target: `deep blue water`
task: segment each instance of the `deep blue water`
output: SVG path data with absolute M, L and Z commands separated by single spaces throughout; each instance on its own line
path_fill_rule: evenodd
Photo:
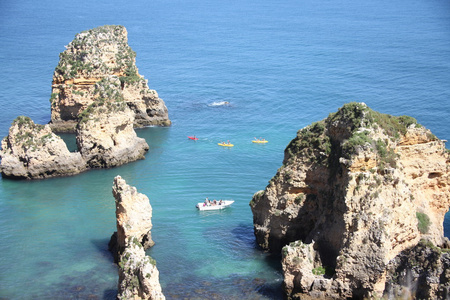
M 279 263 L 256 247 L 253 235 L 251 210 L 248 205 L 253 193 L 264 188 L 281 165 L 284 149 L 300 128 L 322 119 L 347 102 L 360 101 L 383 113 L 413 116 L 440 138 L 450 140 L 448 121 L 450 114 L 450 4 L 447 0 L 350 1 L 235 1 L 166 0 L 121 2 L 107 1 L 78 1 L 59 3 L 52 1 L 0 1 L 0 136 L 6 136 L 12 120 L 19 115 L 25 115 L 44 125 L 50 118 L 49 102 L 52 76 L 59 54 L 78 32 L 106 24 L 120 24 L 127 27 L 130 45 L 136 53 L 139 71 L 166 102 L 173 125 L 169 128 L 148 128 L 137 131 L 151 145 L 146 159 L 113 169 L 92 171 L 73 177 L 36 181 L 14 181 L 0 179 L 0 298 L 22 299 L 115 298 L 118 273 L 107 250 L 107 243 L 115 227 L 114 201 L 111 191 L 113 178 L 118 174 L 149 197 L 153 208 L 153 237 L 156 244 L 149 252 L 156 260 L 166 298 L 279 299 L 282 279 Z M 236 200 L 232 208 L 216 213 L 199 213 L 193 205 L 206 197 Z M 230 140 L 236 146 L 227 150 L 216 145 L 220 140 Z M 265 145 L 251 144 L 252 137 L 264 137 L 270 141 Z M 450 215 L 446 216 L 445 235 L 450 237 Z M 185 137 L 196 134 L 200 139 L 196 143 Z M 227 100 L 231 105 L 214 105 Z

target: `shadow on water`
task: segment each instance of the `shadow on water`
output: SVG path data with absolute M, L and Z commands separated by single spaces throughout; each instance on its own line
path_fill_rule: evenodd
M 103 239 L 99 239 L 91 240 L 91 243 L 96 247 L 99 252 L 104 258 L 112 263 L 113 263 L 113 256 L 111 252 L 109 251 L 108 246 L 109 241 L 110 243 L 110 238 L 107 238 Z
M 109 241 L 110 243 L 110 238 L 105 238 L 107 239 L 97 239 L 91 240 L 92 244 L 97 248 L 99 252 L 110 264 L 114 264 L 114 261 L 113 254 L 109 251 L 108 246 Z M 108 300 L 112 300 L 117 298 L 117 294 L 118 292 L 117 288 L 113 289 L 107 289 L 103 291 L 103 298 L 101 299 Z M 118 279 L 118 274 L 117 276 L 117 281 Z
M 106 300 L 113 300 L 117 298 L 117 291 L 118 293 L 117 289 L 108 289 L 104 291 L 103 299 Z
M 253 226 L 249 224 L 244 224 L 242 223 L 235 227 L 232 231 L 236 241 L 238 241 L 240 247 L 245 247 L 250 249 L 261 254 L 265 263 L 273 272 L 281 274 L 282 273 L 281 260 L 281 255 L 278 255 L 264 252 L 264 251 L 257 243 L 254 235 Z M 261 295 L 265 299 L 283 299 L 282 286 L 282 280 L 277 281 L 273 282 L 268 282 L 264 279 L 260 278 L 256 278 L 251 281 L 254 291 Z

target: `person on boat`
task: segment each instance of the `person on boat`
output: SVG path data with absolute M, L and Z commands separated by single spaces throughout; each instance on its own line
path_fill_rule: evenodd
M 223 203 L 222 199 L 220 199 L 219 204 L 220 205 L 224 204 Z
M 213 204 L 213 205 L 217 205 L 217 203 L 216 199 L 214 199 Z
M 227 143 L 229 146 L 231 144 L 229 140 L 228 139 Z

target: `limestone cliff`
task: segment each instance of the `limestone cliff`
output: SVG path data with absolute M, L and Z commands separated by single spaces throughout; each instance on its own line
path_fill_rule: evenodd
M 124 101 L 122 92 L 120 88 L 120 79 L 116 76 L 109 76 L 96 83 L 93 94 L 94 100 L 80 115 L 80 120 L 77 126 L 76 138 L 79 151 L 91 168 L 108 167 L 112 167 L 124 164 L 139 159 L 143 159 L 145 154 L 149 148 L 145 140 L 137 136 L 133 128 L 134 114 L 128 107 Z
M 123 92 L 124 100 L 133 111 L 135 115 L 134 123 L 136 127 L 152 125 L 161 125 L 166 126 L 170 125 L 167 109 L 163 101 L 154 90 L 149 89 L 147 81 L 138 72 L 135 62 L 136 54 L 129 46 L 125 27 L 119 26 L 107 25 L 79 33 L 60 55 L 59 65 L 54 70 L 51 99 L 51 126 L 56 131 L 74 131 L 80 114 L 95 100 L 95 84 L 107 76 L 115 75 L 120 78 L 120 87 Z
M 113 194 L 115 199 L 116 209 L 117 232 L 112 235 L 109 247 L 119 265 L 119 272 L 118 295 L 118 299 L 165 299 L 159 281 L 159 273 L 152 258 L 146 255 L 144 250 L 154 245 L 151 236 L 152 221 L 152 208 L 148 198 L 144 194 L 138 193 L 136 188 L 127 185 L 126 181 L 119 176 L 114 177 Z
M 19 116 L 13 122 L 9 130 L 9 134 L 2 140 L 0 153 L 1 161 L 0 165 L 2 176 L 6 177 L 23 179 L 46 178 L 60 176 L 74 175 L 86 170 L 85 162 L 79 153 L 71 153 L 62 139 L 53 133 L 48 125 L 47 126 L 35 124 L 29 117 Z
M 283 164 L 265 190 L 255 194 L 250 204 L 253 214 L 255 235 L 259 244 L 265 249 L 276 252 L 282 250 L 286 293 L 290 299 L 303 293 L 315 297 L 343 298 L 348 297 L 360 298 L 383 295 L 389 274 L 388 266 L 398 255 L 414 247 L 423 239 L 437 246 L 444 244 L 443 229 L 443 219 L 450 206 L 449 156 L 444 143 L 410 117 L 395 117 L 375 112 L 362 103 L 351 103 L 344 106 L 326 119 L 303 128 L 286 148 Z

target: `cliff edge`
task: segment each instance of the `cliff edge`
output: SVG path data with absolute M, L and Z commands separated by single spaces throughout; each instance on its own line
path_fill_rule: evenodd
M 380 297 L 404 284 L 399 273 L 395 282 L 392 270 L 401 268 L 394 262 L 408 251 L 412 252 L 423 241 L 435 247 L 447 247 L 448 243 L 443 234 L 443 219 L 450 206 L 450 186 L 449 155 L 444 143 L 410 117 L 404 116 L 396 117 L 375 112 L 362 103 L 348 103 L 324 120 L 301 129 L 285 150 L 283 164 L 264 191 L 256 192 L 250 204 L 253 213 L 254 231 L 258 244 L 264 249 L 282 254 L 285 290 L 288 298 L 298 298 L 302 295 L 323 298 L 347 298 Z M 449 281 L 440 282 L 449 253 L 443 250 L 436 259 L 436 283 L 428 282 L 430 296 L 450 290 Z
M 147 80 L 139 74 L 135 62 L 136 54 L 128 45 L 127 31 L 124 26 L 114 25 L 107 25 L 85 31 L 76 35 L 73 41 L 66 46 L 66 50 L 60 54 L 60 60 L 53 74 L 52 91 L 50 100 L 51 106 L 51 120 L 50 124 L 55 132 L 74 132 L 79 116 L 93 101 L 95 97 L 95 84 L 107 76 L 117 76 L 120 80 L 120 87 L 123 93 L 125 102 L 135 114 L 134 127 L 140 127 L 152 125 L 170 126 L 170 122 L 167 109 L 163 100 L 159 98 L 157 92 L 149 89 Z

